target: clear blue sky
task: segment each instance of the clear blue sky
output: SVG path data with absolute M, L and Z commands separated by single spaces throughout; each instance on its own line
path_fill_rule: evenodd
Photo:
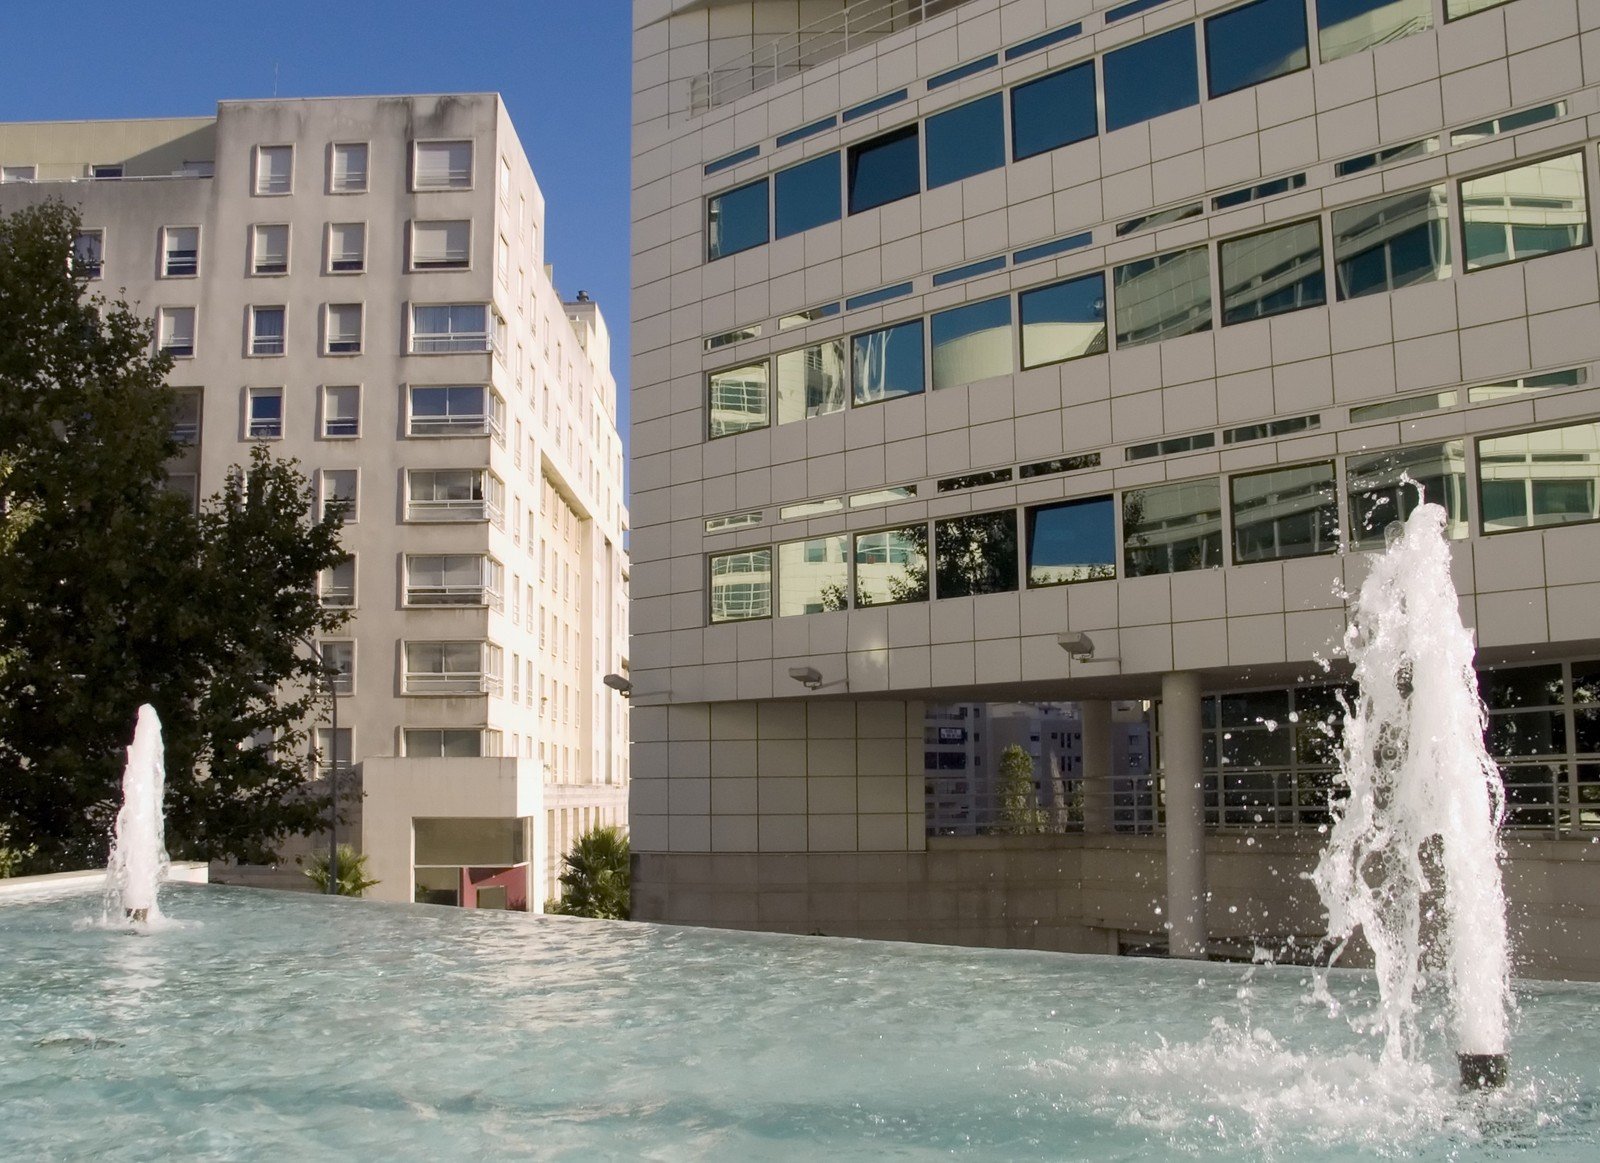
M 495 90 L 502 94 L 547 200 L 547 254 L 563 296 L 584 288 L 600 303 L 613 337 L 613 366 L 622 396 L 622 431 L 627 441 L 630 3 L 626 0 L 455 0 L 445 3 L 416 0 L 280 0 L 266 5 L 223 0 L 166 0 L 159 4 L 59 0 L 40 4 L 6 4 L 0 47 L 0 121 L 207 115 L 218 100 L 272 97 L 291 97 Z

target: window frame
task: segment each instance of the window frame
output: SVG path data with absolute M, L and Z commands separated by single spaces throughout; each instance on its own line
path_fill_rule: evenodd
M 155 336 L 157 352 L 169 354 L 172 359 L 190 359 L 195 357 L 198 345 L 198 307 L 182 305 L 168 306 L 157 307 L 156 332 Z M 179 351 L 167 345 L 163 340 L 167 331 L 166 322 L 169 318 L 175 318 L 178 312 L 187 312 L 189 319 L 189 343 L 187 351 Z
M 771 357 L 763 356 L 758 359 L 745 361 L 735 365 L 706 372 L 704 378 L 704 393 L 706 424 L 705 429 L 707 442 L 729 438 L 748 432 L 759 431 L 771 428 L 774 422 L 774 404 L 773 361 Z M 714 429 L 713 385 L 717 378 L 757 367 L 765 369 L 765 407 L 761 422 L 731 431 L 718 432 Z
M 162 279 L 175 279 L 198 278 L 201 272 L 202 228 L 199 224 L 169 224 L 161 226 L 158 252 L 159 262 L 158 277 Z M 178 230 L 194 230 L 193 270 L 174 272 L 170 270 L 172 254 L 169 248 L 169 233 Z
M 406 438 L 436 439 L 462 436 L 476 438 L 493 435 L 497 440 L 503 439 L 505 412 L 504 399 L 487 383 L 424 383 L 408 382 L 404 385 L 405 394 Z M 413 394 L 418 389 L 427 390 L 432 389 L 447 390 L 457 388 L 475 388 L 484 392 L 483 409 L 478 415 L 480 426 L 464 426 L 458 431 L 445 430 L 429 432 L 419 432 L 415 429 L 416 417 Z
M 1217 240 L 1212 264 L 1216 277 L 1215 296 L 1212 303 L 1212 322 L 1214 327 L 1238 326 L 1304 310 L 1329 306 L 1329 228 L 1325 229 L 1324 213 L 1313 216 L 1282 221 L 1254 230 Z M 1314 302 L 1298 303 L 1267 312 L 1258 312 L 1242 318 L 1230 318 L 1229 291 L 1223 256 L 1226 248 L 1269 235 L 1286 232 L 1309 225 L 1315 229 L 1318 243 L 1316 250 L 1320 264 L 1317 276 L 1321 282 L 1321 298 Z M 1306 280 L 1299 278 L 1292 285 L 1298 285 Z
M 324 690 L 330 690 L 338 697 L 353 697 L 357 694 L 358 672 L 358 638 L 319 639 L 317 643 L 318 659 L 322 664 L 321 672 L 324 676 Z M 326 681 L 326 651 L 329 646 L 346 647 L 349 653 L 349 669 L 338 669 L 343 681 L 336 679 L 332 682 Z
M 293 142 L 276 142 L 274 143 L 258 143 L 253 148 L 252 196 L 261 197 L 284 197 L 293 195 L 296 165 L 295 156 L 295 147 Z M 289 160 L 287 188 L 281 190 L 265 189 L 263 181 L 266 175 L 262 164 L 268 150 L 287 150 Z
M 364 301 L 324 303 L 322 309 L 322 356 L 340 359 L 365 354 L 365 334 L 366 314 Z M 333 328 L 335 308 L 353 308 L 357 311 L 359 324 L 353 348 L 342 347 L 338 350 L 334 349 L 335 340 Z M 340 338 L 339 343 L 347 344 L 352 341 Z
M 326 224 L 324 234 L 324 274 L 332 276 L 348 276 L 364 274 L 367 270 L 368 238 L 367 222 L 363 220 L 351 220 L 347 221 L 331 221 Z M 349 269 L 335 269 L 334 234 L 336 228 L 356 226 L 361 227 L 362 241 L 359 268 Z
M 349 467 L 324 467 L 317 470 L 316 492 L 318 521 L 326 518 L 330 499 L 334 499 L 328 487 L 328 474 L 349 472 L 354 474 L 354 495 L 350 500 L 349 508 L 342 516 L 341 525 L 359 523 L 359 510 L 361 495 L 361 470 L 359 466 Z
M 79 262 L 78 253 L 79 240 L 88 236 L 99 236 L 99 258 L 91 273 L 83 275 L 86 281 L 99 281 L 103 279 L 107 251 L 108 229 L 102 226 L 90 227 L 80 226 L 74 237 L 72 259 L 74 273 L 88 268 Z
M 334 141 L 329 143 L 327 158 L 327 180 L 325 193 L 332 196 L 342 196 L 368 193 L 370 189 L 371 173 L 371 144 L 369 140 L 353 141 Z M 340 149 L 347 149 L 359 146 L 363 151 L 363 159 L 362 182 L 359 188 L 339 185 L 337 179 L 337 161 Z
M 868 212 L 922 194 L 926 191 L 923 158 L 922 126 L 919 119 L 876 134 L 845 146 L 845 174 L 844 209 L 846 217 Z M 911 152 L 916 170 L 915 188 L 866 205 L 857 206 L 855 197 L 856 173 L 859 162 L 869 148 L 884 148 L 898 144 L 908 139 L 914 142 Z
M 410 175 L 410 193 L 469 191 L 476 189 L 477 143 L 475 137 L 436 137 L 412 139 L 409 146 Z M 466 143 L 469 148 L 469 157 L 466 182 L 462 183 L 448 181 L 444 184 L 424 185 L 418 182 L 419 171 L 418 162 L 422 147 L 450 144 Z
M 491 672 L 491 649 L 499 649 L 489 638 L 405 638 L 399 642 L 401 669 L 401 694 L 406 697 L 471 697 L 481 695 L 498 696 L 501 685 L 500 675 Z M 444 669 L 447 661 L 445 647 L 469 644 L 479 646 L 477 671 L 453 671 Z M 411 670 L 411 646 L 439 646 L 440 670 Z M 434 676 L 439 689 L 414 689 L 416 679 Z
M 433 301 L 408 301 L 406 310 L 407 341 L 405 354 L 410 356 L 427 355 L 489 354 L 496 350 L 495 322 L 498 317 L 491 302 L 484 300 L 461 300 Z M 419 334 L 416 328 L 416 311 L 427 307 L 467 308 L 480 308 L 484 315 L 484 332 L 467 332 L 427 333 L 428 341 L 457 344 L 433 350 L 417 350 Z M 479 346 L 458 346 L 481 336 L 482 342 Z M 458 334 L 463 338 L 453 339 Z
M 247 306 L 245 358 L 280 358 L 285 356 L 287 351 L 287 304 L 252 304 Z M 258 351 L 257 316 L 260 311 L 278 311 L 282 320 L 282 329 L 279 336 L 279 351 Z
M 427 273 L 465 271 L 473 271 L 476 237 L 475 222 L 472 217 L 462 219 L 412 219 L 408 221 L 407 236 L 407 273 Z M 464 223 L 467 229 L 465 260 L 458 262 L 447 262 L 419 265 L 417 259 L 417 248 L 416 243 L 417 227 L 437 225 L 446 226 Z
M 705 231 L 705 251 L 707 263 L 719 261 L 770 244 L 773 237 L 773 214 L 772 175 L 763 175 L 757 178 L 716 191 L 705 196 L 702 219 Z M 719 249 L 713 254 L 712 206 L 725 198 L 756 188 L 761 187 L 764 210 L 764 228 L 760 240 L 746 244 L 732 250 Z
M 1313 31 L 1305 0 L 1247 0 L 1247 2 L 1228 9 L 1208 14 L 1201 19 L 1198 36 L 1205 65 L 1205 99 L 1216 100 L 1234 93 L 1243 92 L 1275 79 L 1311 68 Z M 1212 29 L 1214 25 L 1264 4 L 1284 2 L 1299 13 L 1305 60 L 1301 65 L 1220 91 L 1215 88 L 1212 45 Z
M 292 230 L 288 222 L 267 222 L 265 223 L 251 223 L 250 230 L 248 276 L 260 278 L 284 277 L 291 273 L 292 258 L 290 252 L 292 244 Z M 281 270 L 260 270 L 260 232 L 274 228 L 281 228 L 284 232 L 283 263 Z
M 357 555 L 352 552 L 343 560 L 318 572 L 317 579 L 317 594 L 318 604 L 327 608 L 357 610 L 359 593 L 359 571 Z M 350 578 L 348 602 L 332 602 L 323 600 L 331 592 L 338 593 L 327 583 L 336 580 L 336 570 L 348 569 Z
M 776 556 L 774 544 L 764 543 L 755 545 L 711 552 L 706 554 L 704 567 L 706 580 L 705 601 L 705 616 L 707 625 L 735 625 L 749 622 L 770 621 L 775 617 L 776 579 Z M 714 562 L 719 559 L 736 556 L 758 554 L 762 552 L 767 554 L 767 568 L 765 573 L 767 589 L 766 613 L 740 617 L 716 617 L 714 604 L 715 578 Z
M 347 440 L 359 438 L 361 434 L 364 393 L 362 384 L 324 384 L 319 387 L 318 413 L 318 438 L 322 440 Z M 335 432 L 330 429 L 330 412 L 329 405 L 330 393 L 338 391 L 353 391 L 355 404 L 353 425 L 355 430 L 347 432 Z
M 1568 149 L 1535 157 L 1517 159 L 1517 163 L 1455 178 L 1453 194 L 1458 223 L 1455 241 L 1459 243 L 1460 274 L 1467 277 L 1480 271 L 1500 268 L 1595 246 L 1595 230 L 1589 179 L 1589 159 L 1593 146 L 1585 142 L 1576 151 Z M 1474 265 L 1467 243 L 1468 218 L 1466 208 L 1466 185 L 1471 182 L 1495 177 L 1542 164 L 1576 157 L 1584 202 L 1583 220 L 1586 236 L 1582 243 L 1519 257 L 1511 257 L 1499 262 Z M 1513 224 L 1501 223 L 1502 229 Z
M 249 441 L 271 441 L 284 439 L 286 425 L 285 390 L 281 386 L 252 386 L 245 389 L 244 429 L 242 439 Z M 276 399 L 278 403 L 278 412 L 275 431 L 266 431 L 266 420 L 258 420 L 255 414 L 255 404 L 258 399 Z M 258 424 L 263 431 L 257 432 Z

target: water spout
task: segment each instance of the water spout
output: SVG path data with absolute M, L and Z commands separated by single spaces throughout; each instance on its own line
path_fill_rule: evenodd
M 107 868 L 105 912 L 108 921 L 125 920 L 147 925 L 161 920 L 156 893 L 169 865 L 164 845 L 164 763 L 160 721 L 153 707 L 147 704 L 139 708 L 133 741 L 128 748 L 123 778 L 123 803 L 116 820 L 112 849 Z
M 1473 670 L 1474 640 L 1461 624 L 1442 507 L 1423 503 L 1387 541 L 1353 603 L 1345 644 L 1359 695 L 1347 709 L 1340 773 L 1349 790 L 1313 878 L 1329 914 L 1329 938 L 1341 949 L 1359 929 L 1373 955 L 1381 997 L 1379 1018 L 1385 1037 L 1385 1057 L 1409 1057 L 1417 1042 L 1417 1005 L 1431 971 L 1443 977 L 1464 1080 L 1477 1087 L 1505 1082 L 1510 973 L 1498 831 L 1505 804 L 1499 774 L 1483 743 L 1485 720 Z

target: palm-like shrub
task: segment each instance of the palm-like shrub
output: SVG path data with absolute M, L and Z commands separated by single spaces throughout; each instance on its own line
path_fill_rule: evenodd
M 546 912 L 601 919 L 626 920 L 630 914 L 630 851 L 628 838 L 617 827 L 595 827 L 580 837 L 564 859 L 564 870 L 559 878 L 563 888 L 562 899 L 546 904 Z
M 366 889 L 376 885 L 380 882 L 367 876 L 367 854 L 357 851 L 347 844 L 339 844 L 337 851 L 337 876 L 336 895 L 360 897 Z M 327 853 L 318 853 L 310 858 L 305 874 L 322 893 L 328 893 L 329 877 L 329 859 Z

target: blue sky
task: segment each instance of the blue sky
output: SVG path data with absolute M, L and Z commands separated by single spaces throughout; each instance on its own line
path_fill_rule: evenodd
M 454 0 L 450 4 L 415 0 L 280 0 L 267 6 L 222 0 L 167 0 L 155 5 L 97 0 L 8 5 L 0 45 L 0 119 L 10 121 L 204 115 L 214 113 L 217 100 L 272 97 L 285 97 L 494 90 L 502 93 L 547 200 L 547 255 L 564 296 L 584 288 L 600 303 L 613 337 L 613 366 L 622 396 L 622 433 L 627 440 L 629 87 L 631 6 L 626 0 Z

